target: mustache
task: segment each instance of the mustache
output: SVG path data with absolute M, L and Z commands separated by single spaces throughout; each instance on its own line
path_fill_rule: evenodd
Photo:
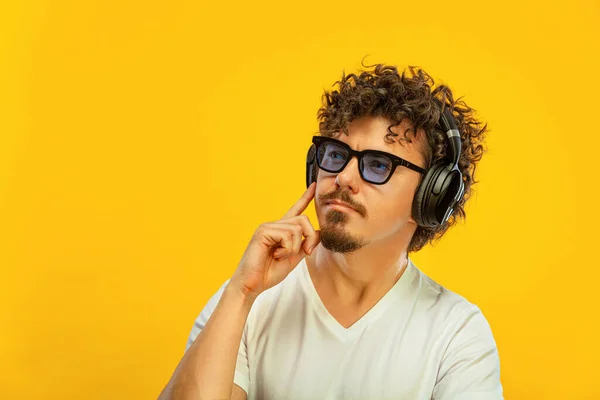
M 337 190 L 330 193 L 322 194 L 317 196 L 318 201 L 322 206 L 326 202 L 332 200 L 337 200 L 346 203 L 357 211 L 362 217 L 366 216 L 366 210 L 364 206 L 360 204 L 355 202 L 354 200 L 347 191 Z

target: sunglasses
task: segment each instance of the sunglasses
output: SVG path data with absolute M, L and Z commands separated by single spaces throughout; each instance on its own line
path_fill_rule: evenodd
M 393 154 L 377 150 L 370 150 L 356 151 L 350 148 L 348 144 L 333 138 L 321 136 L 313 136 L 312 142 L 315 146 L 316 152 L 316 159 L 318 167 L 325 171 L 332 173 L 338 173 L 342 171 L 350 161 L 352 157 L 356 156 L 358 160 L 358 167 L 360 175 L 366 182 L 379 185 L 388 182 L 395 170 L 397 166 L 401 165 L 417 172 L 424 174 L 426 170 L 416 165 Z

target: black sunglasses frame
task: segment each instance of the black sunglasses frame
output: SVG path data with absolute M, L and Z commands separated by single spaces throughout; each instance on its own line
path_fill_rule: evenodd
M 330 137 L 320 136 L 312 136 L 312 142 L 315 146 L 315 156 L 318 167 L 327 172 L 334 173 L 338 173 L 344 170 L 344 169 L 353 157 L 356 156 L 358 160 L 358 167 L 359 173 L 362 179 L 369 183 L 379 185 L 387 183 L 392 176 L 397 166 L 403 166 L 422 174 L 426 173 L 426 170 L 408 161 L 390 153 L 382 151 L 369 149 L 360 151 L 355 151 L 346 143 Z M 392 162 L 392 167 L 387 178 L 381 182 L 374 182 L 365 178 L 360 167 L 362 163 L 362 157 L 368 154 L 371 154 L 388 157 Z M 319 160 L 318 153 L 319 147 L 325 142 L 332 142 L 341 146 L 348 151 L 349 156 L 339 170 L 332 171 L 322 167 Z

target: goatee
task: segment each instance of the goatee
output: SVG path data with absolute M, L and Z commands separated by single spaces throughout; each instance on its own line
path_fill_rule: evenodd
M 366 244 L 362 238 L 358 238 L 352 235 L 343 228 L 343 226 L 348 220 L 348 216 L 346 213 L 336 210 L 330 210 L 326 215 L 326 224 L 322 225 L 320 231 L 320 239 L 323 247 L 334 252 L 343 253 L 350 253 L 359 249 Z

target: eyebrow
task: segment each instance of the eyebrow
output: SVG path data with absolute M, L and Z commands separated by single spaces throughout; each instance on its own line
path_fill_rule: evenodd
M 362 149 L 365 150 L 374 150 L 388 153 L 406 160 L 408 155 L 397 154 L 393 151 L 398 147 L 394 145 L 397 143 L 400 144 L 401 148 L 406 149 L 406 145 L 400 141 L 395 140 L 391 143 L 386 142 L 384 138 L 383 144 L 384 142 L 384 148 L 382 149 L 374 148 Z M 339 141 L 339 138 L 335 138 L 338 139 Z

